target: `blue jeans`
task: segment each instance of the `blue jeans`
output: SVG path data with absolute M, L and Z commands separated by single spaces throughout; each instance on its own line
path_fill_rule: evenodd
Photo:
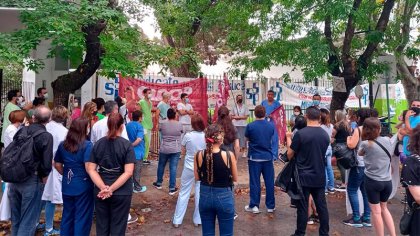
M 10 201 L 11 211 L 12 233 L 13 236 L 28 235 L 35 235 L 36 226 L 39 221 L 42 204 L 41 198 L 42 196 L 44 185 L 41 181 L 38 176 L 34 175 L 24 182 L 20 183 L 11 183 L 8 195 Z
M 370 218 L 370 209 L 365 188 L 365 184 L 364 177 L 365 179 L 364 168 L 366 167 L 354 167 L 350 169 L 350 171 L 347 184 L 347 189 L 349 200 L 353 213 L 353 218 L 354 220 L 358 220 L 360 219 L 360 215 L 358 195 L 357 192 L 359 188 L 362 194 L 363 200 L 364 212 L 363 214 L 364 218 Z
M 326 178 L 327 182 L 326 186 L 326 190 L 329 189 L 334 189 L 334 182 L 335 182 L 333 170 L 331 162 L 332 154 L 332 149 L 330 145 L 326 153 L 326 168 L 325 166 L 326 174 Z
M 200 213 L 202 225 L 202 236 L 215 236 L 215 226 L 216 216 L 219 224 L 219 232 L 220 236 L 229 236 L 233 235 L 234 217 L 234 201 L 233 197 L 232 188 L 228 187 L 222 188 L 206 186 L 201 184 L 200 189 L 199 211 Z
M 248 163 L 250 179 L 249 178 L 250 184 L 250 202 L 249 207 L 252 208 L 255 206 L 259 207 L 261 195 L 261 184 L 260 177 L 262 173 L 263 177 L 266 189 L 266 205 L 267 209 L 275 209 L 274 182 L 274 172 L 273 161 L 268 161 L 258 162 L 249 160 Z
M 174 190 L 176 186 L 176 179 L 177 167 L 180 155 L 180 151 L 176 153 L 159 153 L 159 157 L 157 173 L 157 184 L 161 185 L 163 181 L 163 177 L 167 161 L 168 162 L 169 160 L 169 170 L 170 174 L 169 183 L 169 188 L 170 190 Z
M 55 208 L 55 204 L 54 204 L 50 201 L 45 201 L 45 228 L 46 230 L 50 230 L 53 229 L 54 218 Z

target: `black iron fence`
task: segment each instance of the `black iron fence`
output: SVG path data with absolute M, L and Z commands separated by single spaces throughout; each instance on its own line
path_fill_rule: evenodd
M 7 94 L 9 90 L 16 89 L 21 90 L 22 86 L 22 82 L 19 80 L 12 80 L 7 78 L 3 78 L 3 71 L 4 70 L 0 69 L 0 93 L 1 97 L 0 102 L 0 117 L 3 118 L 3 112 L 4 108 L 8 101 L 7 98 Z

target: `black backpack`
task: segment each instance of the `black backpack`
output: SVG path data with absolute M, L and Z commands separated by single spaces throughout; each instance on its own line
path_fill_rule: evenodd
M 0 160 L 0 174 L 1 178 L 4 182 L 13 183 L 20 183 L 25 181 L 36 172 L 35 164 L 34 151 L 34 138 L 39 135 L 47 131 L 41 130 L 37 131 L 32 134 L 28 134 L 28 127 L 24 127 L 17 132 L 13 139 L 12 143 L 4 150 L 2 158 Z

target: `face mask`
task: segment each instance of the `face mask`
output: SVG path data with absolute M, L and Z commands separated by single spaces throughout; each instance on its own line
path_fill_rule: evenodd
M 152 98 L 152 94 L 148 94 L 148 99 L 151 99 Z
M 23 97 L 21 96 L 17 98 L 17 102 L 18 104 L 23 103 Z
M 420 113 L 420 108 L 418 107 L 412 107 L 409 109 L 415 112 L 415 115 L 413 116 L 418 116 Z
M 77 108 L 79 105 L 78 103 L 73 103 L 73 107 Z
M 300 115 L 300 112 L 294 112 L 295 117 L 296 116 Z
M 243 100 L 242 99 L 238 99 L 238 103 L 241 104 L 242 104 Z
M 313 104 L 314 106 L 318 106 L 320 103 L 320 101 L 318 100 L 313 100 Z
M 186 98 L 185 101 L 185 103 L 189 103 L 189 98 Z
M 48 99 L 48 93 L 45 93 L 44 96 L 45 99 Z

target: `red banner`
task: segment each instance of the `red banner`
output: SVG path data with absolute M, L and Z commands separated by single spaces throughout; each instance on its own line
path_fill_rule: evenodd
M 227 75 L 225 72 L 223 80 L 219 80 L 218 83 L 218 91 L 216 103 L 212 121 L 213 121 L 214 124 L 217 120 L 217 118 L 218 108 L 222 106 L 226 106 L 227 104 L 228 99 L 229 95 L 230 87 Z
M 275 124 L 279 138 L 280 143 L 283 144 L 285 143 L 286 139 L 287 126 L 286 119 L 286 114 L 283 105 L 282 105 L 272 112 L 270 116 L 273 120 Z
M 184 82 L 176 84 L 167 84 L 153 83 L 147 82 L 143 80 L 124 77 L 124 78 L 120 76 L 119 91 L 125 91 L 126 88 L 130 86 L 134 88 L 134 92 L 135 96 L 134 100 L 137 101 L 143 98 L 143 89 L 150 88 L 152 92 L 152 96 L 151 100 L 155 108 L 162 99 L 163 92 L 167 92 L 171 94 L 170 102 L 171 106 L 176 108 L 176 104 L 182 101 L 180 97 L 182 93 L 188 94 L 189 99 L 194 111 L 198 112 L 203 118 L 206 125 L 207 123 L 208 112 L 207 93 L 207 79 L 203 78 L 195 79 L 188 82 Z

